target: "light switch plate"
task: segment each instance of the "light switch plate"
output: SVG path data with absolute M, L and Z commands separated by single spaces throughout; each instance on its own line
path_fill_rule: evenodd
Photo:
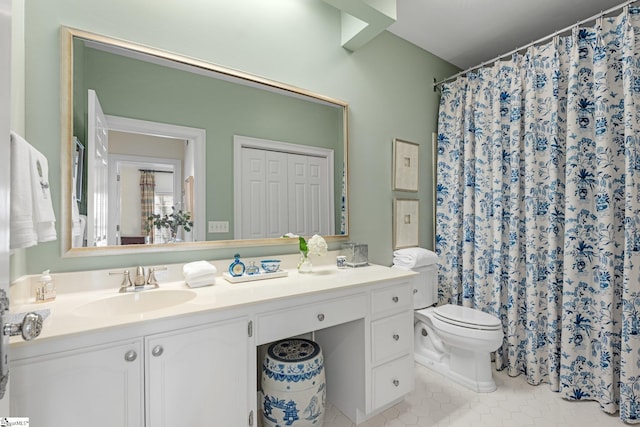
M 208 221 L 208 232 L 211 233 L 224 233 L 229 232 L 229 222 L 227 221 Z

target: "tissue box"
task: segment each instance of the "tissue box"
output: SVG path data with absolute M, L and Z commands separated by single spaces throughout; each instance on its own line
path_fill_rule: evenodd
M 347 244 L 343 244 L 341 250 L 341 254 L 346 256 L 345 265 L 349 267 L 359 267 L 368 265 L 368 244 L 349 243 Z

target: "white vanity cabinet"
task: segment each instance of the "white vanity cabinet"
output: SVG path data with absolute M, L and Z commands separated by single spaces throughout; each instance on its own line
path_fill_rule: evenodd
M 92 317 L 77 313 L 77 308 L 92 300 L 92 293 L 61 295 L 51 305 L 51 315 L 45 322 L 42 335 L 30 343 L 15 339 L 12 344 L 11 380 L 12 396 L 11 416 L 23 416 L 39 427 L 122 427 L 203 426 L 255 427 L 259 425 L 259 404 L 257 400 L 260 374 L 259 346 L 298 335 L 309 334 L 322 347 L 327 388 L 326 399 L 358 425 L 399 401 L 414 388 L 412 273 L 375 265 L 354 269 L 337 269 L 334 265 L 315 268 L 312 274 L 293 273 L 288 277 L 236 284 L 224 282 L 195 290 L 196 296 L 187 303 L 126 318 L 97 313 Z M 16 312 L 34 310 L 32 305 L 13 307 Z M 184 289 L 184 282 L 163 287 Z
M 256 356 L 250 358 L 250 354 L 255 353 L 252 347 L 250 352 L 246 319 L 235 320 L 145 337 L 145 368 L 147 427 L 174 426 L 242 426 L 249 425 L 249 399 L 251 395 L 248 391 L 248 368 L 249 358 L 253 364 Z
M 11 412 L 13 416 L 29 417 L 31 425 L 44 427 L 125 426 L 131 427 L 144 425 L 144 389 L 142 356 L 143 352 L 143 344 L 141 338 L 132 341 L 120 342 L 68 351 L 13 362 L 10 369 L 11 387 Z
M 393 286 L 388 286 L 372 291 L 371 296 L 371 366 L 371 392 L 368 404 L 369 412 L 376 412 L 401 398 L 414 389 L 413 319 L 412 286 L 407 281 Z
M 382 281 L 372 286 L 361 294 L 348 297 L 340 301 L 351 301 L 343 316 L 350 316 L 334 326 L 316 330 L 314 335 L 323 350 L 326 369 L 327 399 L 350 419 L 358 424 L 398 402 L 414 388 L 413 327 L 412 285 L 407 279 Z M 317 312 L 312 310 L 305 310 L 311 315 Z
M 180 425 L 191 426 L 219 425 L 224 426 L 249 426 L 251 396 L 255 393 L 248 393 L 248 363 L 254 363 L 247 331 L 248 318 L 244 317 L 145 336 L 131 341 L 86 348 L 15 361 L 11 368 L 12 394 L 12 415 L 30 417 L 30 422 L 41 427 L 75 427 L 98 426 L 147 427 Z

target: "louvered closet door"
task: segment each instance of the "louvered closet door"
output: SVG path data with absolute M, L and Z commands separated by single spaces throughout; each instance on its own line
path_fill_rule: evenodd
M 328 174 L 328 162 L 326 158 L 251 148 L 242 148 L 241 198 L 242 200 L 239 215 L 241 219 L 241 227 L 239 235 L 241 239 L 276 238 L 290 232 L 302 236 L 334 234 L 331 228 L 331 210 Z
M 287 200 L 286 179 L 286 154 L 272 151 L 244 148 L 242 152 L 242 206 L 240 214 L 242 222 L 241 226 L 242 234 L 239 238 L 246 239 L 252 239 L 276 237 L 280 237 L 288 232 L 286 212 Z
M 327 186 L 327 159 L 311 156 L 290 154 L 287 156 L 288 162 L 288 196 L 289 202 L 288 207 L 289 227 L 293 233 L 304 236 L 333 234 L 329 229 L 330 221 L 326 207 L 329 206 L 329 192 Z

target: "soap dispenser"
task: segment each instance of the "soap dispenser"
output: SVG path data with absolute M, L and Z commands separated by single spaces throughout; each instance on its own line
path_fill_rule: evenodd
M 56 289 L 52 279 L 50 275 L 50 270 L 45 270 L 42 274 L 39 280 L 39 284 L 36 290 L 36 302 L 44 302 L 54 300 L 56 297 Z
M 245 267 L 244 263 L 240 260 L 240 255 L 235 253 L 234 257 L 234 261 L 230 264 L 229 269 L 229 274 L 234 277 L 242 276 L 245 272 Z

